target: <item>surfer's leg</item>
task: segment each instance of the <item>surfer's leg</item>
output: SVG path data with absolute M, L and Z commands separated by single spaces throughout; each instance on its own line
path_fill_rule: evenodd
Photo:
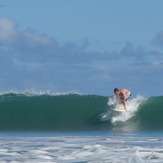
M 126 109 L 126 101 L 123 97 L 121 98 L 120 98 L 122 105 L 123 103 L 124 109 L 125 111 Z

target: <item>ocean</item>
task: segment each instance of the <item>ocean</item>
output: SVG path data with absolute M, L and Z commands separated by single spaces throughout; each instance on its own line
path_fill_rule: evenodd
M 42 93 L 1 93 L 0 98 L 0 162 L 5 163 L 10 162 L 14 163 L 21 162 L 39 163 L 43 162 L 52 163 L 104 163 L 163 163 L 163 96 L 146 98 L 142 96 L 137 96 L 130 99 L 127 103 L 127 112 L 117 113 L 109 110 L 113 107 L 114 101 L 114 96 L 106 97 L 107 96 L 85 95 L 70 93 L 64 94 Z

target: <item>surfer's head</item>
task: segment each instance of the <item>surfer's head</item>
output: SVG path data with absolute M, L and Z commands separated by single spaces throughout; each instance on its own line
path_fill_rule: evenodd
M 119 90 L 120 89 L 116 88 L 114 89 L 114 93 L 118 92 Z

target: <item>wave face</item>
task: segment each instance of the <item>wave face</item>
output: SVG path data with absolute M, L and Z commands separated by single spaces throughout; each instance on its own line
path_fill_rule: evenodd
M 140 109 L 136 115 L 135 120 L 139 122 L 140 123 L 139 125 L 141 129 L 148 129 L 159 130 L 163 130 L 163 96 L 159 97 L 152 97 L 148 99 L 144 102 L 142 104 Z
M 80 131 L 84 130 L 87 131 L 106 130 L 104 131 L 113 130 L 156 130 L 163 130 L 163 97 L 153 97 L 146 99 L 141 97 L 137 97 L 133 99 L 129 102 L 128 107 L 129 111 L 125 113 L 116 114 L 111 111 L 107 111 L 108 108 L 111 107 L 111 98 L 101 96 L 89 95 L 68 94 L 62 95 L 52 95 L 44 94 L 40 95 L 36 95 L 17 94 L 9 93 L 0 95 L 0 131 Z
M 94 122 L 96 118 L 103 110 L 107 102 L 107 98 L 98 96 L 86 96 L 74 94 L 58 95 L 30 95 L 30 96 L 22 94 L 9 94 L 5 94 L 0 96 L 0 130 L 27 130 L 38 131 L 42 130 L 59 131 L 83 130 L 96 128 Z

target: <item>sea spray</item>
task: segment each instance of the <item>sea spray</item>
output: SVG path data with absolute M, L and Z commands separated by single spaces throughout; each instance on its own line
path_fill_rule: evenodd
M 108 108 L 106 112 L 101 115 L 101 120 L 104 121 L 111 121 L 112 124 L 119 124 L 123 122 L 125 122 L 134 116 L 135 112 L 137 112 L 141 103 L 146 99 L 142 96 L 138 95 L 137 97 L 127 101 L 126 103 L 127 111 L 125 112 L 114 112 L 109 109 L 111 109 L 116 107 L 124 109 L 123 105 L 119 103 L 116 105 L 114 104 L 118 101 L 116 101 L 116 97 L 114 96 L 112 96 L 108 98 L 108 103 L 107 101 Z
M 142 96 L 137 96 L 137 97 L 130 100 L 126 102 L 126 106 L 127 110 L 126 112 L 123 112 L 119 114 L 114 114 L 114 115 L 111 120 L 112 123 L 115 124 L 118 122 L 125 122 L 131 118 L 135 115 L 135 112 L 137 112 L 141 103 L 146 99 Z M 121 107 L 123 108 L 122 104 Z

